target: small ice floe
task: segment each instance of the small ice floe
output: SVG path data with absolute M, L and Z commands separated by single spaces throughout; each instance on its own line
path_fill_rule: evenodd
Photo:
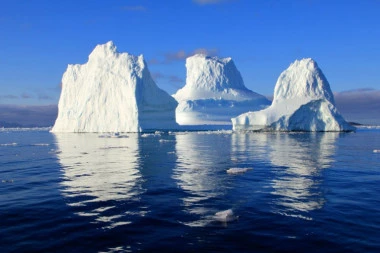
M 59 150 L 53 149 L 49 149 L 51 150 L 47 153 L 55 154 L 59 154 L 62 152 Z
M 115 133 L 110 133 L 104 134 L 97 136 L 100 138 L 128 138 L 128 135 L 122 134 L 118 132 L 113 132 Z
M 18 144 L 14 142 L 12 143 L 8 143 L 0 144 L 0 146 L 15 146 Z
M 13 180 L 2 180 L 2 183 L 13 183 L 15 181 Z
M 35 146 L 48 146 L 51 144 L 45 143 L 38 143 L 34 144 L 31 145 Z
M 373 150 L 373 153 L 380 153 L 380 150 L 375 150 L 377 149 Z
M 159 142 L 161 143 L 170 142 L 174 142 L 174 140 L 160 139 Z
M 247 172 L 248 170 L 252 170 L 252 168 L 231 168 L 226 171 L 229 174 L 241 174 Z
M 230 222 L 238 219 L 238 216 L 234 215 L 232 209 L 227 209 L 229 210 L 222 211 L 215 213 L 214 218 L 216 221 L 225 222 Z

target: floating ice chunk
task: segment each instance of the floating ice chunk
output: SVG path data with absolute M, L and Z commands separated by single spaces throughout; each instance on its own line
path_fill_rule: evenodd
M 147 138 L 145 137 L 155 136 L 155 134 L 151 133 L 145 133 L 140 135 L 142 136 L 140 137 Z
M 13 183 L 14 182 L 13 178 L 12 180 L 2 180 L 2 183 Z
M 120 132 L 117 132 L 113 133 L 108 133 L 97 136 L 100 138 L 128 138 L 128 135 L 122 134 L 118 133 Z
M 222 222 L 230 222 L 238 219 L 238 216 L 235 216 L 232 210 L 233 209 L 227 209 L 229 210 L 222 211 L 215 213 L 214 218 L 216 220 Z
M 15 146 L 18 144 L 14 142 L 12 143 L 8 143 L 0 144 L 0 146 Z
M 51 150 L 47 153 L 55 154 L 59 154 L 62 152 L 59 150 L 53 149 L 49 149 Z
M 251 168 L 231 168 L 226 171 L 229 174 L 238 174 L 248 172 L 246 171 L 253 169 Z
M 174 142 L 174 140 L 160 139 L 159 142 L 161 143 L 170 142 Z
M 380 153 L 380 150 L 375 150 L 377 149 L 373 150 L 373 153 Z
M 31 145 L 35 146 L 48 146 L 51 144 L 45 143 L 38 143 L 34 144 Z

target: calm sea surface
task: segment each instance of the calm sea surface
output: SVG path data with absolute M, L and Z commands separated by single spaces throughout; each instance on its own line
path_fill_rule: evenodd
M 258 252 L 380 252 L 380 130 L 360 130 L 355 133 L 270 133 L 190 132 L 143 134 L 130 134 L 117 138 L 96 134 L 53 134 L 47 131 L 9 131 L 3 129 L 0 133 L 0 252 Z M 215 213 L 226 210 L 234 212 L 225 221 Z M 231 168 L 237 171 L 241 168 L 245 173 L 230 174 L 226 171 Z

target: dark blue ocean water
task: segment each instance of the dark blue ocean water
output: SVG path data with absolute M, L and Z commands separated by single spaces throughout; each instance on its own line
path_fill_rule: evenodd
M 110 138 L 96 134 L 53 134 L 46 131 L 10 131 L 2 130 L 0 134 L 0 252 L 289 252 L 380 252 L 380 130 L 360 130 L 355 133 L 258 133 L 205 132 L 161 133 L 146 135 L 130 134 L 123 138 Z M 215 213 L 230 209 L 235 213 L 231 221 L 225 222 L 216 219 Z M 244 173 L 232 175 L 225 172 L 231 168 L 250 168 Z

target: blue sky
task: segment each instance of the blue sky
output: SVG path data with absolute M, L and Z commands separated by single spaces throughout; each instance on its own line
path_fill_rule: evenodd
M 0 0 L 0 104 L 35 105 L 57 104 L 60 92 L 59 84 L 68 64 L 86 63 L 89 54 L 96 45 L 113 40 L 120 52 L 126 52 L 136 55 L 143 54 L 159 87 L 171 94 L 184 85 L 186 77 L 185 58 L 195 52 L 201 51 L 223 57 L 232 57 L 248 88 L 263 95 L 272 95 L 277 78 L 295 59 L 311 57 L 316 60 L 329 81 L 333 91 L 338 93 L 350 91 L 350 98 L 358 92 L 375 90 L 379 95 L 380 83 L 380 0 L 345 1 L 291 0 L 264 0 L 260 1 L 244 0 L 174 0 L 170 1 L 118 0 L 98 1 Z

